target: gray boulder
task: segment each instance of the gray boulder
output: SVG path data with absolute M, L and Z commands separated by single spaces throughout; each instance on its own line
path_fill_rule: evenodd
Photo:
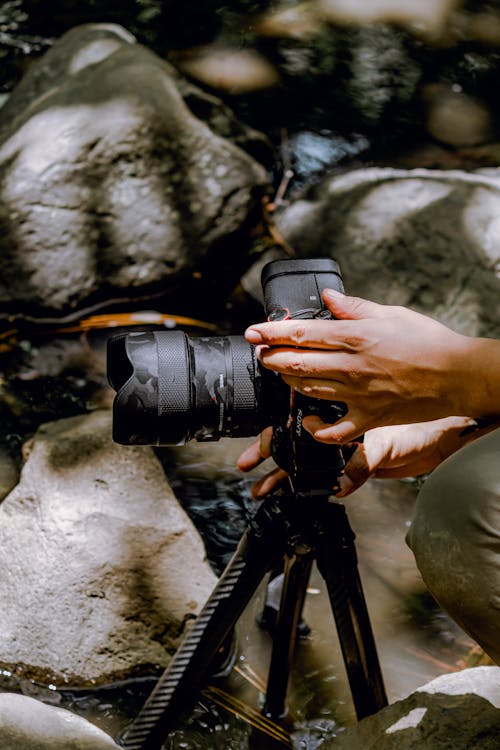
M 168 64 L 139 44 L 122 27 L 102 24 L 78 27 L 65 34 L 39 62 L 35 63 L 0 111 L 0 309 L 18 313 L 48 311 L 59 315 L 103 299 L 127 298 L 177 290 L 196 270 L 208 283 L 217 281 L 220 289 L 231 289 L 247 256 L 249 231 L 260 219 L 260 197 L 268 182 L 264 168 L 248 154 L 193 115 L 179 91 L 179 77 Z M 183 94 L 229 135 L 234 132 L 222 107 L 193 94 L 194 87 L 182 85 Z
M 43 425 L 34 438 L 18 485 L 0 505 L 0 593 L 0 663 L 16 675 L 62 684 L 94 685 L 165 667 L 190 621 L 197 615 L 217 580 L 208 565 L 201 539 L 171 492 L 160 464 L 150 448 L 126 447 L 111 443 L 111 416 L 106 410 Z
M 16 694 L 4 693 L 0 695 L 0 745 L 3 750 L 106 750 L 119 747 L 108 735 L 86 720 L 63 709 L 46 705 L 32 698 Z
M 12 490 L 17 483 L 19 478 L 19 472 L 15 462 L 9 453 L 5 450 L 4 446 L 0 446 L 0 501 Z
M 464 670 L 460 672 L 442 675 L 421 688 L 405 699 L 394 704 L 363 720 L 356 726 L 349 729 L 334 740 L 327 741 L 321 746 L 326 750 L 415 750 L 497 750 L 499 746 L 500 728 L 500 668 L 483 666 Z
M 294 201 L 279 217 L 279 229 L 301 257 L 328 256 L 336 258 L 341 266 L 347 291 L 351 294 L 389 304 L 405 305 L 434 316 L 465 334 L 498 336 L 500 332 L 500 172 L 496 169 L 475 173 L 418 169 L 410 171 L 386 168 L 370 168 L 353 171 L 325 181 L 304 198 Z

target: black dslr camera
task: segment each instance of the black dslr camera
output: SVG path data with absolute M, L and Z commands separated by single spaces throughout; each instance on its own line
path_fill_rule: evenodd
M 345 404 L 307 397 L 289 388 L 278 374 L 261 367 L 254 349 L 242 336 L 212 337 L 191 337 L 180 331 L 127 332 L 113 337 L 108 341 L 108 380 L 116 392 L 113 409 L 113 440 L 123 444 L 178 445 L 192 440 L 211 441 L 226 437 L 240 437 L 256 435 L 267 426 L 273 426 L 272 452 L 276 463 L 288 472 L 294 491 L 310 492 L 334 490 L 345 463 L 344 448 L 317 443 L 302 427 L 303 417 L 317 413 L 325 422 L 334 423 L 346 413 Z M 322 304 L 322 292 L 326 287 L 344 291 L 338 263 L 330 259 L 298 260 L 271 261 L 264 268 L 261 277 L 267 320 L 331 318 L 331 314 Z

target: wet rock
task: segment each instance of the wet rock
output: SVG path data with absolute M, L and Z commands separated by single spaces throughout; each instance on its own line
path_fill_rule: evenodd
M 320 10 L 315 3 L 301 3 L 295 6 L 279 5 L 263 15 L 255 25 L 259 34 L 263 36 L 296 39 L 308 39 L 317 35 L 321 32 L 324 20 Z
M 273 90 L 272 108 L 267 116 L 272 117 L 290 132 L 311 128 L 319 132 L 333 128 L 345 136 L 355 133 L 367 136 L 372 140 L 384 142 L 393 140 L 401 130 L 414 129 L 420 117 L 417 104 L 418 87 L 423 74 L 422 64 L 415 51 L 413 40 L 400 30 L 387 26 L 338 26 L 322 23 L 317 34 L 309 38 L 276 37 L 265 40 L 269 56 L 276 64 L 283 86 Z
M 17 483 L 19 476 L 19 472 L 17 464 L 3 446 L 0 446 L 0 501 L 10 492 Z
M 451 86 L 440 84 L 431 84 L 423 88 L 422 94 L 426 107 L 426 128 L 430 135 L 443 143 L 456 147 L 463 147 L 474 146 L 488 141 L 493 131 L 491 114 L 487 107 L 481 102 L 464 93 L 459 85 Z
M 422 74 L 421 68 L 417 61 L 409 54 L 404 38 L 390 27 L 371 27 L 367 26 L 351 32 L 352 42 L 349 65 L 350 75 L 346 83 L 346 90 L 353 107 L 362 117 L 367 126 L 377 128 L 384 125 L 391 127 L 389 114 L 391 109 L 398 108 L 401 119 L 403 109 L 410 104 L 415 93 Z
M 342 24 L 371 24 L 390 23 L 399 24 L 415 32 L 433 37 L 442 31 L 456 5 L 456 0 L 435 0 L 431 2 L 411 3 L 402 3 L 397 0 L 317 0 L 318 11 L 326 18 L 332 22 Z
M 3 692 L 0 696 L 0 745 L 3 750 L 70 750 L 106 750 L 119 747 L 108 735 L 86 720 L 63 709 L 46 705 L 29 697 Z
M 500 14 L 498 9 L 486 3 L 475 3 L 473 7 L 458 13 L 455 21 L 462 38 L 479 42 L 485 45 L 489 45 L 493 47 L 500 45 Z
M 181 69 L 197 80 L 214 88 L 234 94 L 239 94 L 274 87 L 279 83 L 278 73 L 269 61 L 255 50 L 236 49 L 211 45 L 199 49 L 179 61 Z
M 273 146 L 267 136 L 238 119 L 229 107 L 224 104 L 218 97 L 202 89 L 180 74 L 180 56 L 171 54 L 179 68 L 168 65 L 169 73 L 175 81 L 176 87 L 193 115 L 204 122 L 217 136 L 230 141 L 261 163 L 269 167 L 272 163 L 274 158 Z
M 444 171 L 418 169 L 409 171 L 386 168 L 370 168 L 358 170 L 326 180 L 302 199 L 297 200 L 280 215 L 278 222 L 279 229 L 301 257 L 330 256 L 337 259 L 343 272 L 345 286 L 349 293 L 383 303 L 405 305 L 434 316 L 463 333 L 474 335 L 498 336 L 500 332 L 500 245 L 498 239 L 500 200 L 500 175 L 496 168 L 471 174 L 457 170 Z
M 195 271 L 220 290 L 229 291 L 245 262 L 249 230 L 260 218 L 260 197 L 268 181 L 264 169 L 241 149 L 219 136 L 193 115 L 183 100 L 169 65 L 140 45 L 121 27 L 103 24 L 78 27 L 65 34 L 39 62 L 35 63 L 0 111 L 0 307 L 17 312 L 42 310 L 62 314 L 98 299 L 133 297 L 161 291 L 187 296 L 178 289 Z
M 202 542 L 170 490 L 160 465 L 150 448 L 122 447 L 111 442 L 111 414 L 103 410 L 85 416 L 62 420 L 42 426 L 32 441 L 20 483 L 0 505 L 0 566 L 3 571 L 0 587 L 0 662 L 17 675 L 63 684 L 96 684 L 165 667 L 188 623 L 199 611 L 216 581 L 206 561 Z
M 473 748 L 484 750 L 496 750 L 500 733 L 500 668 L 484 666 L 443 675 L 424 686 L 405 699 L 394 704 L 365 719 L 335 739 L 327 741 L 321 746 L 327 750 L 411 750 L 446 750 L 451 747 L 455 750 L 466 750 Z

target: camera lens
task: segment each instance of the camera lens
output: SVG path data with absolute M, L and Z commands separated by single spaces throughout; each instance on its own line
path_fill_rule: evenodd
M 156 445 L 183 444 L 193 438 L 200 441 L 216 440 L 224 436 L 238 437 L 258 434 L 260 427 L 259 391 L 261 378 L 253 347 L 240 336 L 191 338 L 186 333 L 161 331 L 123 334 L 110 339 L 108 343 L 108 377 L 111 385 L 117 391 L 113 409 L 113 440 L 125 444 L 149 444 Z

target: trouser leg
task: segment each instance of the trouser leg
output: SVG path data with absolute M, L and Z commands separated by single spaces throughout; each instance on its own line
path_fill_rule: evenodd
M 500 430 L 496 430 L 470 444 L 450 457 L 437 468 L 427 480 L 418 497 L 414 519 L 407 538 L 425 583 L 438 602 L 461 627 L 478 642 L 494 661 L 500 665 Z

